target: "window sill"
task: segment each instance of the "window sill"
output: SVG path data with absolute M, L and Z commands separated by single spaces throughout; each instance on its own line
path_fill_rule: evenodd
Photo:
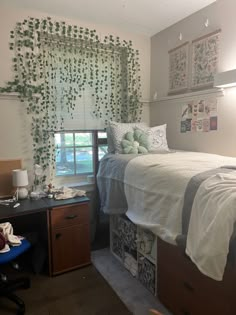
M 82 181 L 84 182 L 72 183 L 68 183 L 63 185 L 66 187 L 72 188 L 76 188 L 87 191 L 93 191 L 95 186 L 95 183 L 90 183 L 86 181 Z

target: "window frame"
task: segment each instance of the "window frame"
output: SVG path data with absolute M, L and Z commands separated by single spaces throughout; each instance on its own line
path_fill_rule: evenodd
M 99 133 L 103 133 L 107 132 L 103 129 L 96 130 L 92 129 L 85 129 L 81 130 L 66 130 L 58 131 L 54 133 L 54 142 L 55 140 L 55 135 L 58 134 L 62 134 L 71 133 L 73 136 L 73 146 L 63 146 L 63 148 L 69 148 L 73 150 L 74 162 L 74 174 L 56 175 L 56 159 L 55 162 L 55 179 L 72 178 L 84 178 L 89 175 L 93 175 L 96 176 L 98 170 L 99 156 L 99 147 L 102 146 L 107 145 L 107 138 L 99 138 Z M 86 148 L 92 148 L 92 158 L 93 172 L 80 173 L 76 173 L 76 148 L 81 148 L 79 147 Z M 87 146 L 85 145 L 81 146 L 75 145 L 75 134 L 77 133 L 91 133 L 92 144 Z M 55 149 L 54 153 L 56 156 L 56 152 L 57 148 L 61 148 L 61 145 L 60 147 L 55 144 Z

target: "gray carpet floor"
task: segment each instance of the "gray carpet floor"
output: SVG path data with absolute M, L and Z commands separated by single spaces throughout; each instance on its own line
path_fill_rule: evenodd
M 159 300 L 155 297 L 136 279 L 126 270 L 123 266 L 110 252 L 108 248 L 97 250 L 92 252 L 92 261 L 97 270 L 99 271 L 116 293 L 121 299 L 130 311 L 135 315 L 148 315 L 148 311 L 151 307 L 163 313 L 163 315 L 171 315 L 171 313 L 161 304 Z

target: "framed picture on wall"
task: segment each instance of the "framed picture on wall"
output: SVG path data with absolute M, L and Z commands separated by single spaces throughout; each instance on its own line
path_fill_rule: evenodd
M 189 42 L 185 42 L 185 43 L 169 51 L 169 90 L 168 94 L 172 94 L 176 93 L 183 92 L 188 89 L 188 69 L 189 47 Z
M 194 89 L 211 87 L 213 86 L 214 76 L 217 71 L 218 63 L 219 48 L 220 34 L 220 30 L 216 31 L 201 37 L 192 41 L 192 65 L 191 74 L 192 72 L 191 88 Z

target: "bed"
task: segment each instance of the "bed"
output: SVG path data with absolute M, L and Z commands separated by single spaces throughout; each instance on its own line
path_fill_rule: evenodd
M 149 230 L 157 236 L 157 249 L 158 255 L 157 266 L 157 288 L 159 297 L 175 315 L 230 314 L 236 314 L 236 308 L 232 293 L 236 288 L 236 269 L 234 265 L 234 251 L 229 249 L 234 245 L 234 227 L 236 220 L 236 158 L 198 152 L 170 151 L 137 155 L 131 154 L 108 154 L 101 160 L 97 178 L 102 210 L 109 215 L 125 214 L 134 224 Z

